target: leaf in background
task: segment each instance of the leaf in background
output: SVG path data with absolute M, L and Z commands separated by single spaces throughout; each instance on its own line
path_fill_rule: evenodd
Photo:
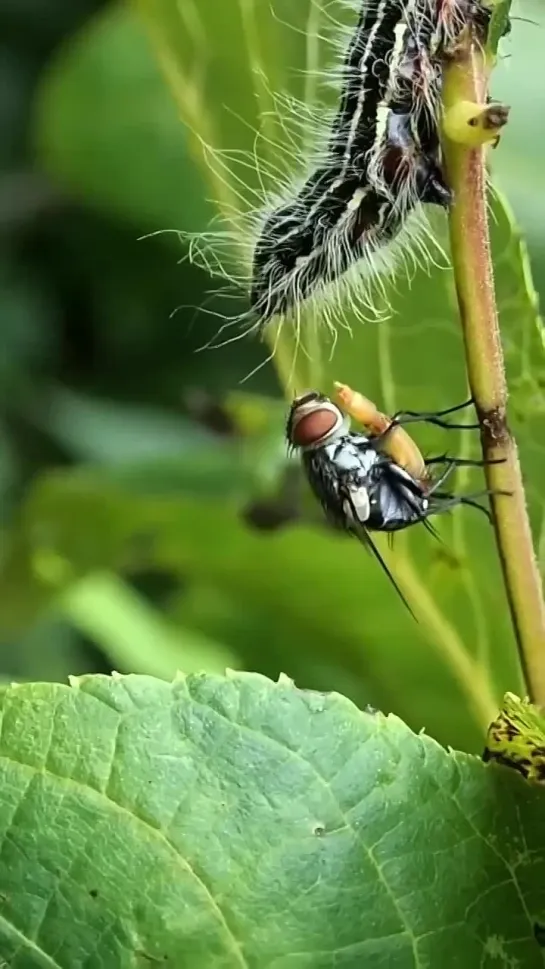
M 125 6 L 113 5 L 96 18 L 54 58 L 43 80 L 36 107 L 36 139 L 41 157 L 49 172 L 86 200 L 152 230 L 200 228 L 209 216 L 204 183 L 199 182 L 199 174 L 188 157 L 186 137 L 173 103 L 167 92 L 141 25 Z
M 291 132 L 282 125 L 276 111 L 278 94 L 303 99 L 316 82 L 316 77 L 305 77 L 299 68 L 306 63 L 312 38 L 306 39 L 307 28 L 313 31 L 315 10 L 309 0 L 294 4 L 289 0 L 275 0 L 274 8 L 267 3 L 228 0 L 219 7 L 215 0 L 190 0 L 182 5 L 170 0 L 134 0 L 134 5 L 142 14 L 161 64 L 188 130 L 197 163 L 204 166 L 212 188 L 218 188 L 217 202 L 221 205 L 229 195 L 236 202 L 238 191 L 252 205 L 263 191 L 263 178 L 267 181 L 267 171 L 260 171 L 257 163 L 272 147 L 279 152 L 277 178 L 294 166 L 294 145 L 290 139 Z M 231 165 L 242 181 L 228 185 L 228 170 Z M 225 164 L 223 189 L 214 171 L 218 160 L 220 168 Z M 204 152 L 201 138 L 213 151 L 208 155 Z M 301 113 L 297 119 L 292 115 L 293 126 L 301 125 Z
M 391 413 L 398 408 L 436 410 L 467 398 L 461 332 L 457 322 L 451 273 L 434 266 L 428 271 L 417 269 L 409 282 L 400 275 L 390 289 L 395 316 L 389 324 L 362 327 L 347 307 L 343 323 L 354 332 L 352 339 L 341 329 L 332 359 L 313 362 L 313 372 L 322 376 L 315 381 L 328 390 L 336 378 L 353 384 Z M 434 545 L 426 534 L 397 540 L 397 573 L 407 594 L 423 604 L 428 636 L 451 663 L 453 635 L 466 658 L 473 656 L 495 686 L 519 680 L 512 636 L 491 530 L 482 530 L 474 511 L 459 511 L 439 527 L 446 546 Z M 500 301 L 508 364 L 513 383 L 536 388 L 543 363 L 541 330 L 527 268 L 514 241 L 514 231 L 499 201 L 495 201 L 493 238 L 500 274 Z M 168 0 L 153 6 L 142 0 L 160 56 L 169 57 L 181 75 L 192 70 L 190 48 L 198 60 L 189 18 Z M 208 38 L 208 60 L 193 80 L 206 115 L 208 131 L 215 131 L 218 151 L 227 147 L 224 98 L 217 94 L 225 65 L 221 57 L 210 72 L 212 52 L 217 51 L 217 39 L 206 3 L 198 15 L 201 36 Z M 303 24 L 290 18 L 289 28 L 278 15 L 274 28 L 283 32 L 283 43 L 268 46 L 258 28 L 246 37 L 249 64 L 256 58 L 273 88 L 276 82 L 288 87 L 295 74 L 286 55 L 287 45 Z M 332 30 L 333 13 L 314 7 L 314 44 L 298 50 L 308 76 L 332 54 L 320 40 Z M 435 441 L 435 453 L 449 452 L 478 457 L 476 436 L 468 433 L 441 439 L 423 435 L 422 441 Z M 250 128 L 259 128 L 259 122 L 238 97 L 244 85 L 233 90 L 232 112 L 243 117 Z M 271 164 L 283 149 L 273 139 L 256 139 L 256 154 L 269 151 Z M 483 490 L 483 478 L 467 474 L 458 476 L 458 488 L 468 491 Z M 374 564 L 363 560 L 359 570 L 361 589 L 369 590 Z M 539 394 L 533 394 L 533 409 L 524 404 L 524 420 L 539 419 Z M 531 454 L 531 440 L 525 427 L 519 430 L 523 456 Z M 244 194 L 245 183 L 252 192 L 252 165 L 235 189 Z M 402 622 L 392 640 L 406 648 L 407 636 Z M 239 6 L 231 3 L 231 29 L 237 30 Z M 533 508 L 533 521 L 541 523 L 541 503 Z M 319 112 L 319 104 L 309 104 L 309 115 Z M 259 24 L 266 34 L 267 13 Z M 270 114 L 263 115 L 262 125 L 270 125 Z M 436 228 L 444 237 L 445 221 Z M 174 85 L 183 114 L 179 86 Z M 263 95 L 257 80 L 256 99 Z M 307 89 L 307 98 L 316 93 Z
M 497 55 L 499 44 L 509 29 L 510 23 L 510 19 L 511 0 L 492 0 L 491 7 L 492 13 L 487 41 L 487 51 L 495 57 Z
M 81 632 L 85 633 L 102 648 L 116 669 L 136 670 L 166 679 L 172 679 L 180 668 L 187 672 L 224 672 L 227 667 L 233 668 L 240 665 L 235 654 L 197 631 L 179 625 L 175 628 L 116 576 L 105 573 L 95 574 L 72 584 L 62 596 L 58 606 L 61 613 Z
M 415 570 L 404 575 L 413 588 L 413 602 L 422 621 L 415 624 L 375 562 L 359 544 L 318 527 L 296 526 L 269 533 L 249 529 L 234 500 L 156 496 L 113 485 L 97 472 L 50 475 L 31 492 L 0 584 L 0 610 L 4 623 L 32 622 L 60 587 L 69 590 L 71 581 L 105 569 L 158 568 L 182 577 L 186 587 L 207 587 L 229 602 L 237 621 L 226 627 L 224 636 L 200 615 L 202 634 L 221 641 L 241 655 L 240 646 L 253 638 L 252 652 L 243 656 L 245 666 L 260 666 L 271 650 L 279 665 L 291 673 L 302 664 L 337 666 L 344 684 L 347 674 L 358 679 L 368 702 L 406 717 L 416 730 L 423 726 L 437 738 L 473 750 L 482 748 L 484 731 L 498 704 L 477 642 L 463 643 L 455 627 L 456 615 L 444 616 Z M 519 680 L 512 652 L 495 664 L 499 695 Z M 451 592 L 453 566 L 437 561 L 436 570 L 452 606 L 468 610 L 467 601 Z M 480 519 L 474 523 L 481 541 L 490 526 Z M 487 561 L 489 583 L 496 563 Z M 191 626 L 198 626 L 193 612 Z
M 544 792 L 513 773 L 461 754 L 448 753 L 429 738 L 412 734 L 399 719 L 361 713 L 343 697 L 299 691 L 283 679 L 277 685 L 257 675 L 235 674 L 226 678 L 194 676 L 168 684 L 146 677 L 83 677 L 69 687 L 29 684 L 1 690 L 2 717 L 0 834 L 4 864 L 0 868 L 0 950 L 11 965 L 34 969 L 56 965 L 94 969 L 114 963 L 120 969 L 162 962 L 183 969 L 241 969 L 266 966 L 294 969 L 438 966 L 544 966 L 539 931 L 545 919 L 543 825 Z
M 41 680 L 62 682 L 65 678 L 67 669 L 75 675 L 86 673 L 96 657 L 68 623 L 56 613 L 46 610 L 38 621 L 29 626 L 15 642 L 12 638 L 0 636 L 0 667 L 9 681 L 21 681 L 35 677 Z
M 257 492 L 275 487 L 286 462 L 286 450 L 284 438 L 285 407 L 280 402 L 239 393 L 229 394 L 223 407 L 227 416 L 233 423 L 233 433 L 223 438 L 183 415 L 162 409 L 84 396 L 63 387 L 49 386 L 46 395 L 41 395 L 25 408 L 28 418 L 65 448 L 72 457 L 84 463 L 107 468 L 108 478 L 136 491 L 144 489 L 159 494 L 177 493 L 231 497 L 238 497 L 241 503 L 255 497 Z
M 160 457 L 203 451 L 211 445 L 213 437 L 187 419 L 164 409 L 127 404 L 83 395 L 64 387 L 49 386 L 46 400 L 40 398 L 28 411 L 35 424 L 54 437 L 77 459 L 102 464 L 121 465 L 126 461 L 142 462 Z
M 533 255 L 539 258 L 540 272 L 535 271 L 543 294 L 545 248 L 543 230 L 545 222 L 545 169 L 543 163 L 545 152 L 545 127 L 539 122 L 545 111 L 545 62 L 543 58 L 543 46 L 545 26 L 545 13 L 543 5 L 532 0 L 515 0 L 511 9 L 512 32 L 500 46 L 500 57 L 492 78 L 493 97 L 512 106 L 508 123 L 502 135 L 500 146 L 493 156 L 493 169 L 499 185 L 506 194 L 533 249 Z
M 416 726 L 426 724 L 435 734 L 473 747 L 479 742 L 475 727 L 506 688 L 518 689 L 520 679 L 491 531 L 472 510 L 458 511 L 440 526 L 444 546 L 417 532 L 396 542 L 397 573 L 407 593 L 418 600 L 420 627 L 392 599 L 392 590 L 362 549 L 315 529 L 293 529 L 279 536 L 254 535 L 241 524 L 233 508 L 180 500 L 178 529 L 172 528 L 171 564 L 188 572 L 194 583 L 207 583 L 237 606 L 231 611 L 242 618 L 230 628 L 249 641 L 258 628 L 281 655 L 293 656 L 294 646 L 326 664 L 334 657 L 343 673 L 355 671 L 380 705 L 397 710 Z M 198 4 L 140 0 L 165 70 L 170 71 L 178 104 L 188 123 L 188 143 L 221 207 L 238 198 L 239 191 L 251 201 L 271 158 L 295 168 L 301 159 L 301 131 L 295 130 L 293 145 L 271 111 L 276 102 L 269 89 L 313 99 L 316 74 L 331 55 L 318 41 L 341 11 L 341 3 L 321 17 L 315 4 L 260 6 L 227 2 L 220 7 L 212 0 Z M 466 395 L 461 338 L 455 319 L 451 274 L 434 268 L 428 275 L 419 270 L 409 285 L 398 279 L 392 295 L 398 314 L 388 325 L 363 327 L 354 321 L 352 341 L 341 330 L 333 362 L 322 361 L 320 384 L 328 390 L 334 378 L 349 381 L 391 412 L 398 406 L 429 410 L 461 401 Z M 22 570 L 19 581 L 36 591 L 35 577 L 24 562 L 43 538 L 75 562 L 78 574 L 117 563 L 127 535 L 139 530 L 151 514 L 149 504 L 123 508 L 122 490 L 115 499 L 96 482 L 89 491 L 59 480 L 32 508 L 32 537 L 15 538 L 13 560 Z M 526 386 L 538 387 L 542 348 L 533 295 L 505 213 L 496 205 L 495 249 L 501 262 L 502 321 L 511 376 Z M 524 464 L 528 453 L 533 476 L 540 468 L 540 394 L 532 393 L 533 406 L 517 389 L 526 423 L 519 433 Z M 227 183 L 213 171 L 195 133 L 219 150 L 235 154 L 213 156 L 234 167 L 243 181 Z M 477 456 L 473 435 L 451 435 L 446 443 L 450 451 Z M 459 488 L 483 488 L 481 475 L 461 476 Z M 531 511 L 535 529 L 540 529 L 542 504 L 534 496 Z M 236 152 L 255 151 L 263 167 L 242 158 Z M 453 673 L 458 682 L 473 683 L 464 694 L 452 688 Z M 445 437 L 428 437 L 439 451 L 445 450 Z M 254 138 L 260 111 L 265 113 L 261 137 Z M 310 43 L 304 32 L 309 23 L 316 42 Z M 477 705 L 481 712 L 475 716 L 475 694 L 485 687 Z M 130 21 L 130 14 L 119 12 L 120 24 Z M 227 556 L 238 565 L 231 573 Z

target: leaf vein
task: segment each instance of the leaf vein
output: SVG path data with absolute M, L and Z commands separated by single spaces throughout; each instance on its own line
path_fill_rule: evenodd
M 4 930 L 6 936 L 10 935 L 18 942 L 20 947 L 24 946 L 27 950 L 31 950 L 33 954 L 41 959 L 40 969 L 63 969 L 63 967 L 58 963 L 44 950 L 29 938 L 8 919 L 4 916 L 0 914 L 0 930 Z
M 206 896 L 228 940 L 231 949 L 241 969 L 249 969 L 239 941 L 230 927 L 223 911 L 210 889 L 175 845 L 167 838 L 162 830 L 154 825 L 147 819 L 141 817 L 128 807 L 119 803 L 105 792 L 101 792 L 83 782 L 57 774 L 48 768 L 38 768 L 34 765 L 28 764 L 18 760 L 11 755 L 0 753 L 0 759 L 29 770 L 33 775 L 46 775 L 57 781 L 73 787 L 99 800 L 103 799 L 119 811 L 143 826 L 157 838 L 167 846 L 187 873 L 196 881 Z
M 197 699 L 189 690 L 192 702 L 196 705 L 204 708 L 232 726 L 255 735 L 301 762 L 311 769 L 317 779 L 330 795 L 347 829 L 351 831 L 366 853 L 376 873 L 379 880 L 382 884 L 405 931 L 411 940 L 415 969 L 421 965 L 416 946 L 416 937 L 409 924 L 406 917 L 401 908 L 393 890 L 384 875 L 379 863 L 368 846 L 363 839 L 361 831 L 352 824 L 345 812 L 328 779 L 319 772 L 316 766 L 304 758 L 299 751 L 295 751 L 277 739 L 245 724 L 231 720 L 223 713 Z

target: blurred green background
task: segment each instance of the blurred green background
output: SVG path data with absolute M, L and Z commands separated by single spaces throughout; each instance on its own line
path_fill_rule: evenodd
M 135 8 L 91 0 L 0 0 L 0 245 L 0 490 L 2 538 L 0 584 L 0 675 L 6 679 L 64 679 L 70 674 L 117 669 L 171 677 L 176 669 L 218 671 L 228 666 L 291 675 L 301 688 L 334 689 L 402 716 L 416 729 L 424 727 L 443 742 L 479 750 L 485 720 L 504 690 L 522 688 L 492 537 L 485 520 L 467 510 L 440 524 L 442 545 L 425 534 L 396 541 L 395 563 L 422 621 L 415 624 L 365 550 L 326 529 L 293 464 L 287 465 L 282 434 L 285 404 L 270 362 L 240 384 L 268 355 L 252 338 L 197 353 L 218 331 L 218 319 L 197 308 L 223 309 L 221 300 L 209 304 L 209 275 L 186 261 L 178 236 L 157 230 L 203 231 L 214 212 L 207 183 Z M 397 316 L 385 326 L 354 327 L 354 340 L 344 334 L 323 378 L 349 380 L 385 408 L 435 409 L 455 403 L 466 394 L 449 274 L 436 270 L 396 286 Z M 492 159 L 494 181 L 507 197 L 528 243 L 536 290 L 545 291 L 545 22 L 538 0 L 516 6 L 512 35 L 503 47 L 492 93 L 512 105 L 511 123 Z M 534 296 L 517 236 L 503 211 L 494 209 L 495 248 L 514 422 L 520 437 L 536 545 L 541 550 L 544 417 L 542 341 Z M 253 125 L 251 84 L 259 74 L 236 23 L 236 0 L 202 0 L 192 34 L 182 22 L 177 58 L 190 67 L 229 148 L 237 149 L 245 120 Z M 256 31 L 270 40 L 269 58 L 284 56 L 289 78 L 300 82 L 305 35 L 292 30 L 281 35 L 282 16 L 270 21 L 270 4 L 255 0 Z

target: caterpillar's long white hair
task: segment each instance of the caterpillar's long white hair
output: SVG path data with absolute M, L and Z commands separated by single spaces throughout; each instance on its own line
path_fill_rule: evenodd
M 206 232 L 194 234 L 179 233 L 188 259 L 208 272 L 213 282 L 211 293 L 238 300 L 247 297 L 254 282 L 252 264 L 256 246 L 275 212 L 290 204 L 295 217 L 309 218 L 309 210 L 297 205 L 301 190 L 312 174 L 328 160 L 337 105 L 332 104 L 331 89 L 338 105 L 343 97 L 343 86 L 347 84 L 346 56 L 362 13 L 362 0 L 311 0 L 306 35 L 307 63 L 305 70 L 308 91 L 314 90 L 313 97 L 301 102 L 288 93 L 272 91 L 262 73 L 258 83 L 267 91 L 270 109 L 259 130 L 254 132 L 253 151 L 224 150 L 207 143 L 194 131 L 216 185 L 222 183 L 233 201 L 229 207 L 224 200 L 220 214 Z M 276 340 L 286 324 L 295 330 L 297 347 L 305 348 L 306 321 L 317 321 L 329 333 L 333 350 L 339 326 L 350 327 L 349 321 L 379 320 L 391 314 L 389 299 L 397 272 L 412 275 L 420 267 L 448 263 L 419 202 L 410 168 L 396 195 L 384 185 L 400 224 L 393 238 L 384 238 L 378 226 L 352 265 L 347 250 L 351 215 L 349 208 L 330 233 L 322 266 L 328 270 L 316 275 L 309 293 L 301 291 L 302 266 L 298 266 L 288 275 L 272 274 L 268 283 L 271 306 L 282 294 L 285 306 L 275 316 Z M 455 42 L 477 0 L 363 0 L 363 10 L 380 25 L 381 11 L 390 4 L 402 5 L 405 18 L 428 28 L 426 45 L 421 46 L 417 89 L 414 93 L 414 117 L 425 111 L 439 123 L 441 79 L 437 69 L 437 55 L 443 45 Z M 219 317 L 219 330 L 207 346 L 221 346 L 263 329 L 263 322 L 251 308 L 231 316 L 205 306 L 199 311 Z M 367 165 L 374 178 L 380 181 L 383 144 L 377 140 Z M 388 96 L 394 99 L 401 81 L 392 70 L 389 75 Z

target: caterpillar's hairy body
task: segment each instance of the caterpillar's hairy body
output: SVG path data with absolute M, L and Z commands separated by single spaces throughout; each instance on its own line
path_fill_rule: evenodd
M 389 245 L 419 202 L 449 206 L 450 193 L 441 171 L 438 113 L 441 90 L 441 69 L 446 47 L 475 4 L 450 0 L 380 0 L 363 6 L 344 64 L 344 81 L 339 108 L 333 127 L 326 162 L 312 174 L 294 200 L 269 214 L 255 248 L 251 304 L 262 324 L 299 306 L 317 285 L 322 288 L 343 274 L 364 256 L 370 264 L 377 249 Z
M 472 23 L 484 31 L 490 15 L 482 0 L 365 0 L 357 4 L 357 23 L 347 38 L 341 38 L 342 66 L 338 74 L 340 92 L 338 105 L 297 186 L 292 183 L 256 211 L 233 215 L 233 232 L 198 237 L 191 246 L 190 257 L 250 292 L 250 310 L 224 324 L 219 332 L 239 321 L 246 331 L 262 329 L 271 320 L 293 319 L 298 335 L 303 307 L 315 305 L 335 335 L 335 308 L 348 296 L 357 317 L 377 317 L 376 293 L 384 290 L 384 280 L 401 257 L 409 267 L 431 259 L 429 242 L 435 243 L 419 204 L 449 205 L 451 195 L 441 170 L 439 119 L 443 62 L 465 26 Z M 236 278 L 226 269 L 218 243 L 224 242 L 228 259 L 249 232 L 248 275 Z M 228 156 L 207 148 L 216 173 L 228 183 L 233 172 Z M 300 120 L 304 131 L 313 112 L 287 98 L 277 98 Z M 300 145 L 291 139 L 289 122 L 281 121 L 287 153 L 300 160 Z M 345 0 L 354 12 L 355 0 Z

